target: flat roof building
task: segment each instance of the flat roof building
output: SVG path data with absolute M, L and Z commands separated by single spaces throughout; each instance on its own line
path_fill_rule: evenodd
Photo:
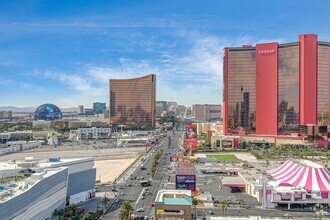
M 330 125 L 330 43 L 318 41 L 317 35 L 311 34 L 304 34 L 299 36 L 299 41 L 294 43 L 282 44 L 275 42 L 258 44 L 254 47 L 250 46 L 236 47 L 225 48 L 223 61 L 224 77 L 223 128 L 224 134 L 237 134 L 240 130 L 248 134 L 269 135 L 288 134 L 301 132 L 303 128 L 316 125 L 324 127 L 318 131 L 326 133 L 327 131 L 326 127 Z
M 63 167 L 67 168 L 67 174 L 64 180 L 68 180 L 67 187 L 65 191 L 65 198 L 69 196 L 69 203 L 78 203 L 83 202 L 94 197 L 95 193 L 96 167 L 94 169 L 94 158 L 72 158 L 68 159 L 56 158 L 50 158 L 47 160 L 36 160 L 32 157 L 28 157 L 23 161 L 18 161 L 0 162 L 0 178 L 6 178 L 6 179 L 21 175 L 22 171 L 25 172 L 29 168 L 37 173 L 41 173 L 48 169 L 59 168 Z M 52 182 L 48 182 L 49 185 L 53 184 Z M 0 205 L 1 207 L 1 200 Z
M 195 120 L 201 121 L 205 121 L 209 122 L 213 121 L 220 121 L 221 119 L 221 105 L 203 104 L 196 104 L 194 105 L 193 106 L 193 114 L 195 118 Z
M 191 215 L 191 210 L 192 202 L 191 191 L 189 190 L 159 190 L 156 197 L 155 202 L 155 220 L 177 219 L 178 220 L 190 220 L 192 216 Z
M 68 185 L 68 168 L 54 168 L 44 169 L 39 172 L 33 173 L 30 177 L 22 176 L 19 173 L 6 184 L 1 184 L 0 197 L 0 219 L 47 219 L 53 216 L 54 210 L 64 208 L 66 200 Z M 10 179 L 8 176 L 6 180 Z
M 151 74 L 146 76 L 138 78 L 130 79 L 110 79 L 110 123 L 114 125 L 143 126 L 155 127 L 156 95 L 156 75 Z

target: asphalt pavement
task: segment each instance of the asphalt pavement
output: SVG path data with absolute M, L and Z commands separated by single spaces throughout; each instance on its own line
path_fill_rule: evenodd
M 115 186 L 117 197 L 117 199 L 115 200 L 102 219 L 119 219 L 119 213 L 120 207 L 123 201 L 129 201 L 132 205 L 134 207 L 135 215 L 140 216 L 146 216 L 150 217 L 154 215 L 154 209 L 151 205 L 155 200 L 158 190 L 162 189 L 165 183 L 168 179 L 170 175 L 168 171 L 168 167 L 170 164 L 170 157 L 172 153 L 177 152 L 178 148 L 177 144 L 178 142 L 178 138 L 183 131 L 176 131 L 174 136 L 172 131 L 169 131 L 163 141 L 163 142 L 156 145 L 145 155 L 143 163 L 141 160 L 146 170 L 141 170 L 139 166 L 132 166 L 133 171 L 128 171 L 129 175 L 125 181 L 121 181 L 121 183 L 115 185 L 101 186 L 98 187 L 98 191 L 110 192 Z M 158 167 L 154 177 L 151 181 L 151 186 L 145 187 L 141 187 L 140 181 L 145 180 L 149 180 L 151 177 L 151 167 L 155 153 L 161 149 L 163 149 L 163 153 L 159 161 Z M 171 136 L 171 146 L 172 147 L 168 148 L 168 136 Z M 137 212 L 138 208 L 142 208 L 146 211 L 141 212 Z M 142 194 L 148 191 L 144 197 Z

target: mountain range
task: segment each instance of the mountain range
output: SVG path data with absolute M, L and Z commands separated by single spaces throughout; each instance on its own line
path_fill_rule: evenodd
M 21 112 L 34 112 L 38 107 L 39 106 L 22 107 L 6 106 L 2 106 L 1 108 L 0 106 L 0 111 L 4 111 Z M 77 108 L 75 107 L 71 107 L 69 108 L 60 108 L 62 112 L 76 112 L 77 110 Z

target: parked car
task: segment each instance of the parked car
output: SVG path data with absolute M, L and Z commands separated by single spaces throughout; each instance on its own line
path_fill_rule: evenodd
M 150 206 L 153 207 L 154 207 L 154 203 L 150 203 Z
M 144 212 L 146 210 L 143 208 L 139 208 L 138 207 L 137 212 Z

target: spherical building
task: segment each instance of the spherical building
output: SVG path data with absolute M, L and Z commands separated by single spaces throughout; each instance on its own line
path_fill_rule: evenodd
M 56 106 L 52 104 L 46 104 L 39 106 L 36 110 L 34 114 L 34 119 L 36 120 L 40 120 L 49 121 L 58 120 L 62 118 L 62 113 L 60 109 Z

